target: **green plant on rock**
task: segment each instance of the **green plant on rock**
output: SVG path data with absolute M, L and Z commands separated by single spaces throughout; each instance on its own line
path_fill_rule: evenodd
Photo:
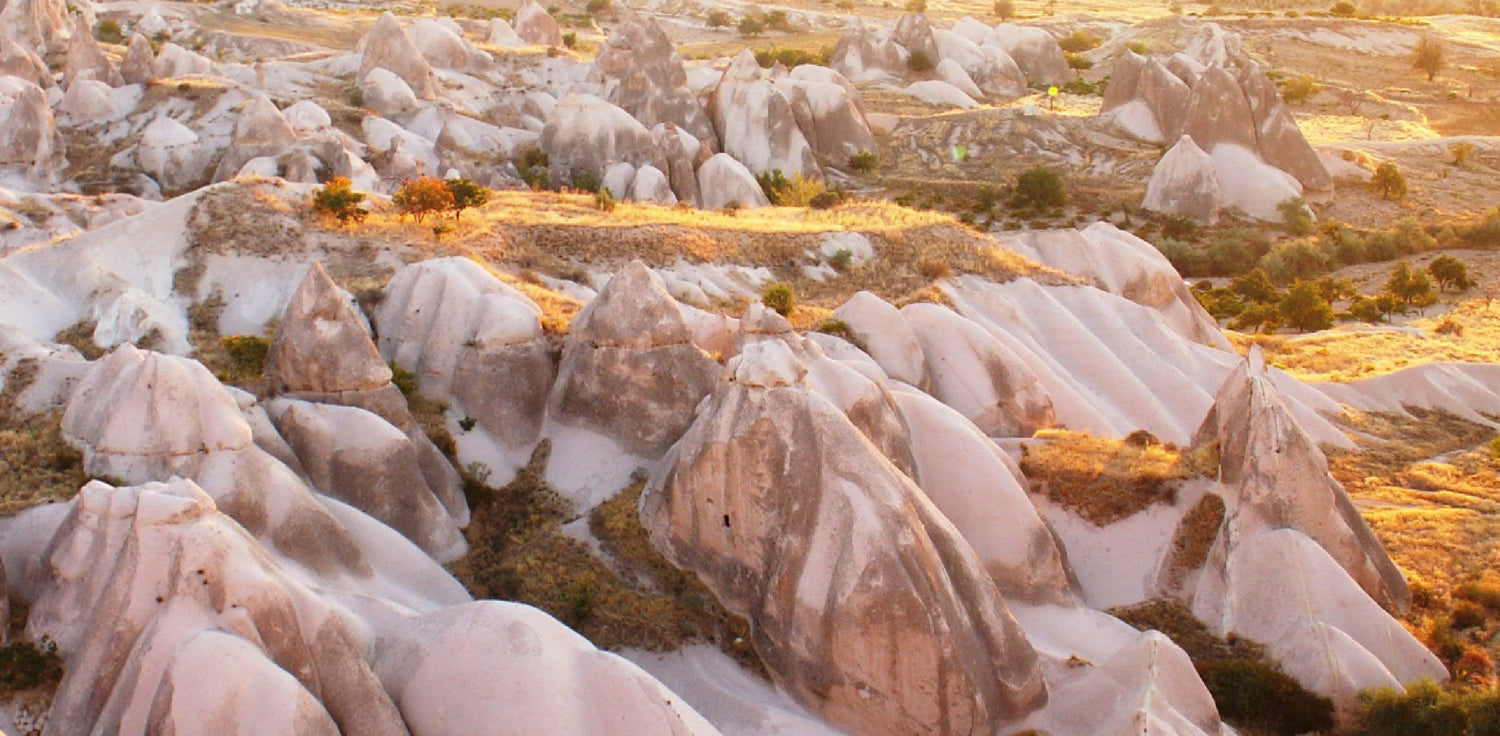
M 875 171 L 878 165 L 878 160 L 876 154 L 867 150 L 863 150 L 856 154 L 850 156 L 848 163 L 850 169 L 862 174 L 869 174 Z
M 783 283 L 773 283 L 763 292 L 761 300 L 762 304 L 783 316 L 788 316 L 795 308 L 795 292 L 791 286 Z
M 314 211 L 334 217 L 341 223 L 361 222 L 369 212 L 359 205 L 366 200 L 366 195 L 352 190 L 352 183 L 347 177 L 334 177 L 314 192 L 312 203 Z

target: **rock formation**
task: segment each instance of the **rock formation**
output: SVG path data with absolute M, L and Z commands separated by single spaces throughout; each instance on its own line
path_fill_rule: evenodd
M 119 72 L 95 39 L 86 17 L 80 13 L 74 17 L 74 29 L 68 44 L 64 68 L 64 77 L 71 82 L 83 79 L 92 79 L 106 83 L 113 87 L 124 83 Z
M 818 68 L 802 64 L 792 75 L 776 80 L 776 87 L 790 103 L 797 126 L 817 155 L 842 165 L 850 157 L 863 151 L 876 152 L 878 148 L 868 123 L 861 109 L 858 95 L 849 82 L 832 70 L 821 70 L 826 79 L 819 79 Z
M 625 451 L 646 457 L 660 456 L 692 423 L 694 410 L 711 388 L 716 370 L 714 362 L 692 343 L 692 335 L 678 305 L 654 274 L 637 260 L 611 278 L 602 291 L 572 321 L 564 346 L 557 379 L 549 400 L 549 415 L 556 421 L 593 430 L 618 442 Z
M 414 494 L 430 493 L 438 499 L 458 526 L 466 526 L 470 516 L 455 470 L 414 419 L 400 390 L 391 383 L 392 372 L 377 351 L 360 314 L 316 262 L 310 269 L 288 305 L 278 335 L 267 353 L 266 374 L 277 392 L 294 399 L 356 407 L 371 411 L 403 432 L 412 441 L 425 485 L 409 489 Z
M 552 349 L 540 325 L 540 310 L 527 298 L 467 258 L 445 258 L 426 261 L 401 269 L 391 281 L 374 319 L 380 328 L 381 354 L 415 375 L 422 393 L 448 402 L 518 456 L 528 458 L 538 438 L 546 410 L 546 399 L 556 371 Z
M 534 0 L 526 0 L 517 12 L 513 24 L 514 32 L 528 44 L 548 46 L 562 46 L 560 29 L 555 19 Z
M 988 732 L 1044 703 L 1046 693 L 1034 653 L 971 549 L 910 479 L 890 465 L 840 410 L 809 388 L 809 370 L 783 341 L 772 339 L 751 343 L 727 366 L 697 420 L 654 475 L 641 501 L 641 513 L 654 545 L 676 563 L 696 572 L 728 608 L 751 619 L 753 643 L 775 679 L 807 706 L 841 728 L 868 734 L 947 734 Z
M 858 82 L 890 80 L 904 73 L 905 65 L 899 49 L 889 42 L 875 29 L 866 26 L 857 20 L 855 26 L 843 35 L 830 58 L 828 65 L 850 80 Z
M 1116 63 L 1109 85 L 1105 93 L 1101 114 L 1108 116 L 1115 125 L 1131 135 L 1143 140 L 1160 143 L 1169 141 L 1180 133 L 1187 118 L 1189 105 L 1193 94 L 1191 87 L 1154 58 L 1148 59 L 1128 50 Z
M 150 42 L 145 36 L 139 33 L 133 33 L 129 42 L 127 50 L 121 64 L 121 70 L 122 80 L 128 84 L 148 84 L 156 78 L 154 67 L 155 57 Z
M 28 46 L 13 40 L 0 31 L 0 75 L 13 76 L 39 86 L 48 87 L 54 83 L 45 62 Z
M 994 38 L 1020 68 L 1029 82 L 1041 84 L 1061 84 L 1072 76 L 1062 49 L 1055 38 L 1044 29 L 1012 24 L 1002 24 L 994 27 Z
M 25 167 L 34 179 L 45 181 L 56 177 L 64 160 L 65 148 L 50 106 L 41 88 L 27 84 L 8 111 L 0 130 L 0 165 L 19 165 Z
M 540 149 L 549 155 L 553 183 L 571 183 L 586 175 L 599 183 L 610 165 L 620 162 L 636 165 L 651 164 L 662 170 L 668 167 L 665 158 L 655 146 L 650 131 L 624 110 L 595 96 L 574 92 L 559 100 L 539 138 Z
M 388 12 L 381 16 L 360 41 L 359 49 L 362 55 L 358 75 L 363 80 L 373 68 L 387 69 L 405 81 L 420 99 L 429 100 L 436 98 L 440 87 L 435 74 L 419 48 L 412 41 L 395 17 Z
M 752 52 L 747 49 L 736 56 L 709 98 L 709 113 L 725 151 L 741 161 L 752 172 L 759 174 L 779 169 L 788 177 L 798 173 L 810 177 L 820 172 L 812 147 L 798 126 L 792 105 L 772 81 L 765 78 Z
M 769 202 L 754 176 L 745 166 L 728 154 L 722 153 L 715 155 L 699 167 L 696 175 L 700 192 L 700 206 L 704 209 L 718 209 L 731 205 L 751 207 L 769 206 Z
M 699 100 L 688 87 L 685 67 L 671 40 L 654 19 L 633 16 L 613 29 L 595 61 L 608 83 L 605 99 L 627 112 L 648 129 L 665 122 L 683 129 L 701 141 L 717 141 L 714 129 Z
M 1190 136 L 1184 135 L 1161 159 L 1153 170 L 1142 206 L 1147 210 L 1186 217 L 1203 224 L 1211 224 L 1217 221 L 1223 201 L 1213 159 L 1198 146 Z

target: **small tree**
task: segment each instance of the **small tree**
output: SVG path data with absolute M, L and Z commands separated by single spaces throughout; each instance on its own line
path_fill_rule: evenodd
M 403 215 L 411 215 L 417 222 L 421 222 L 430 213 L 447 211 L 453 209 L 453 193 L 442 180 L 427 176 L 423 176 L 416 180 L 407 180 L 392 198 L 392 202 Z
M 865 150 L 851 156 L 848 163 L 849 168 L 857 172 L 864 174 L 868 174 L 874 172 L 878 165 L 878 160 L 875 153 Z
M 1015 7 L 1014 0 L 995 0 L 993 7 L 994 15 L 998 16 L 1002 22 L 1007 21 L 1015 15 Z
M 738 25 L 738 31 L 741 35 L 750 37 L 757 36 L 763 33 L 764 29 L 763 23 L 758 19 L 752 16 L 745 16 Z
M 1428 265 L 1427 271 L 1440 287 L 1445 289 L 1451 288 L 1457 291 L 1462 291 L 1472 287 L 1475 282 L 1469 277 L 1467 264 L 1461 260 L 1450 255 L 1442 255 Z
M 792 30 L 789 19 L 786 12 L 781 10 L 772 10 L 766 12 L 764 18 L 764 24 L 767 29 L 772 30 L 787 32 Z
M 724 28 L 734 25 L 732 18 L 726 11 L 716 9 L 708 13 L 705 20 L 706 25 L 710 28 Z
M 1270 303 L 1278 300 L 1278 290 L 1264 270 L 1256 268 L 1247 273 L 1236 277 L 1231 282 L 1231 290 L 1247 300 L 1254 302 Z
M 452 195 L 453 201 L 451 208 L 454 214 L 455 220 L 460 219 L 461 213 L 464 209 L 481 207 L 488 202 L 491 190 L 466 178 L 447 179 L 444 183 Z
M 1283 219 L 1283 223 L 1289 232 L 1295 235 L 1306 235 L 1312 232 L 1314 223 L 1312 214 L 1305 201 L 1302 197 L 1290 197 L 1278 203 L 1277 208 Z
M 1345 17 L 1353 17 L 1357 11 L 1353 3 L 1346 1 L 1336 2 L 1330 9 L 1330 13 L 1336 16 Z
M 1425 271 L 1413 270 L 1408 262 L 1403 260 L 1398 263 L 1383 287 L 1385 292 L 1402 301 L 1405 305 L 1420 308 L 1436 302 L 1436 293 L 1431 276 Z
M 1066 193 L 1061 178 L 1056 172 L 1044 167 L 1036 167 L 1022 173 L 1018 178 L 1011 200 L 1012 207 L 1028 207 L 1037 210 L 1061 207 L 1066 204 Z
M 1371 187 L 1385 199 L 1399 200 L 1404 199 L 1408 192 L 1406 179 L 1404 175 L 1394 163 L 1387 162 L 1379 165 L 1376 169 L 1371 180 Z
M 795 293 L 791 286 L 783 283 L 772 283 L 763 293 L 761 301 L 763 305 L 784 316 L 788 316 L 795 308 Z
M 345 177 L 335 177 L 314 192 L 312 204 L 314 211 L 333 216 L 343 223 L 362 221 L 368 213 L 360 204 L 367 198 L 365 194 L 353 191 L 351 181 Z
M 1446 66 L 1446 50 L 1442 43 L 1432 36 L 1424 36 L 1418 43 L 1412 53 L 1411 59 L 1412 67 L 1426 74 L 1429 82 L 1433 81 L 1437 73 Z
M 1101 39 L 1078 29 L 1068 36 L 1059 39 L 1058 43 L 1064 52 L 1075 53 L 1083 53 L 1098 47 L 1101 43 Z
M 1281 325 L 1282 316 L 1275 304 L 1257 302 L 1248 305 L 1230 321 L 1229 328 L 1241 331 L 1259 332 L 1263 330 L 1274 330 Z
M 1315 282 L 1298 280 L 1286 293 L 1279 303 L 1280 311 L 1289 326 L 1301 332 L 1306 332 L 1326 329 L 1332 326 L 1334 313 L 1330 303 L 1323 295 Z

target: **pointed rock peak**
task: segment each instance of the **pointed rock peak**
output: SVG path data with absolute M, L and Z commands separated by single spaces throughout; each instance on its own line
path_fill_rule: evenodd
M 257 94 L 243 109 L 237 121 L 234 134 L 235 145 L 273 145 L 290 143 L 296 140 L 296 133 L 283 114 L 265 94 Z
M 730 360 L 725 369 L 725 377 L 745 386 L 768 388 L 792 386 L 800 383 L 809 370 L 786 343 L 780 340 L 764 340 L 746 345 L 740 354 Z
M 370 28 L 360 42 L 362 46 L 372 39 L 379 37 L 388 37 L 397 35 L 406 36 L 405 30 L 391 12 L 385 11 Z
M 793 329 L 792 325 L 785 317 L 761 303 L 755 302 L 750 305 L 740 320 L 740 331 L 745 334 L 780 335 L 791 333 Z
M 1263 350 L 1259 344 L 1254 344 L 1251 348 L 1247 359 L 1249 373 L 1254 376 L 1266 376 L 1267 370 Z
M 393 374 L 379 354 L 363 321 L 344 293 L 328 276 L 320 263 L 313 263 L 286 308 L 279 335 L 268 352 L 266 370 L 274 385 L 286 392 L 340 392 L 378 389 L 390 383 Z
M 609 280 L 596 298 L 582 309 L 570 325 L 570 336 L 589 341 L 600 346 L 646 348 L 691 342 L 691 331 L 677 302 L 666 289 L 661 279 L 642 262 L 636 259 Z
M 736 55 L 724 72 L 722 82 L 735 81 L 747 81 L 761 78 L 763 71 L 756 59 L 752 49 L 746 48 Z

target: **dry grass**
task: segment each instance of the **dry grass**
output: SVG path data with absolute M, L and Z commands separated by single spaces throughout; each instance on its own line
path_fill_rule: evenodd
M 1215 540 L 1225 517 L 1225 505 L 1221 497 L 1213 493 L 1207 493 L 1184 516 L 1179 524 L 1168 552 L 1167 567 L 1168 575 L 1167 588 L 1174 591 L 1181 583 L 1186 573 L 1202 567 Z
M 690 574 L 676 569 L 653 549 L 636 515 L 636 503 L 644 483 L 638 482 L 596 509 L 589 519 L 590 528 L 612 558 L 613 565 L 593 554 L 587 546 L 562 532 L 561 525 L 576 517 L 571 505 L 546 485 L 543 479 L 547 452 L 545 444 L 509 486 L 487 493 L 471 494 L 471 498 L 488 498 L 475 503 L 473 520 L 467 532 L 471 551 L 450 568 L 476 598 L 517 600 L 543 609 L 604 649 L 630 647 L 664 651 L 697 641 L 712 643 L 757 671 L 761 666 L 749 644 L 749 624 L 723 610 L 712 595 Z
M 1439 315 L 1410 322 L 1408 326 L 1423 331 L 1423 336 L 1397 330 L 1363 331 L 1339 329 L 1299 336 L 1255 335 L 1227 332 L 1232 343 L 1244 355 L 1252 344 L 1260 344 L 1268 362 L 1303 380 L 1347 381 L 1390 373 L 1405 368 L 1433 362 L 1500 362 L 1500 306 L 1483 299 L 1463 302 L 1446 316 L 1463 327 L 1461 335 L 1440 335 L 1435 332 L 1444 317 Z
M 70 499 L 89 479 L 83 469 L 83 456 L 61 437 L 61 410 L 26 417 L 16 407 L 17 398 L 34 382 L 37 368 L 34 361 L 22 361 L 13 369 L 0 394 L 0 516 L 10 516 L 32 506 Z
M 416 245 L 421 256 L 468 255 L 489 263 L 566 278 L 585 265 L 608 268 L 638 258 L 655 267 L 667 267 L 679 263 L 727 263 L 766 268 L 796 289 L 800 304 L 833 308 L 857 290 L 867 289 L 895 302 L 923 289 L 933 281 L 921 272 L 922 261 L 945 261 L 955 273 L 979 274 L 1001 282 L 1024 274 L 1061 282 L 1071 280 L 997 246 L 994 241 L 945 214 L 915 210 L 883 201 L 853 202 L 828 210 L 774 207 L 723 211 L 705 211 L 622 202 L 609 214 L 595 208 L 590 195 L 552 192 L 498 191 L 483 210 L 468 213 L 439 239 L 429 225 L 405 221 L 391 209 L 377 208 L 356 231 L 360 237 Z M 880 253 L 875 261 L 821 282 L 806 279 L 800 267 L 817 262 L 810 254 L 832 232 L 859 232 L 870 238 Z
M 92 321 L 80 321 L 59 332 L 54 336 L 53 341 L 59 344 L 73 347 L 88 360 L 95 360 L 108 352 L 94 342 L 93 335 L 97 325 Z
M 1199 474 L 1191 455 L 1169 444 L 1102 438 L 1064 430 L 1046 430 L 1036 435 L 1045 441 L 1025 445 L 1020 465 L 1034 490 L 1098 526 L 1104 526 L 1134 515 L 1154 504 L 1174 502 L 1180 482 Z
M 1143 631 L 1156 630 L 1166 635 L 1183 648 L 1195 664 L 1201 665 L 1243 659 L 1264 661 L 1266 656 L 1263 645 L 1242 637 L 1224 639 L 1214 636 L 1202 622 L 1193 615 L 1185 603 L 1172 599 L 1155 599 L 1130 606 L 1108 609 L 1108 613 Z

